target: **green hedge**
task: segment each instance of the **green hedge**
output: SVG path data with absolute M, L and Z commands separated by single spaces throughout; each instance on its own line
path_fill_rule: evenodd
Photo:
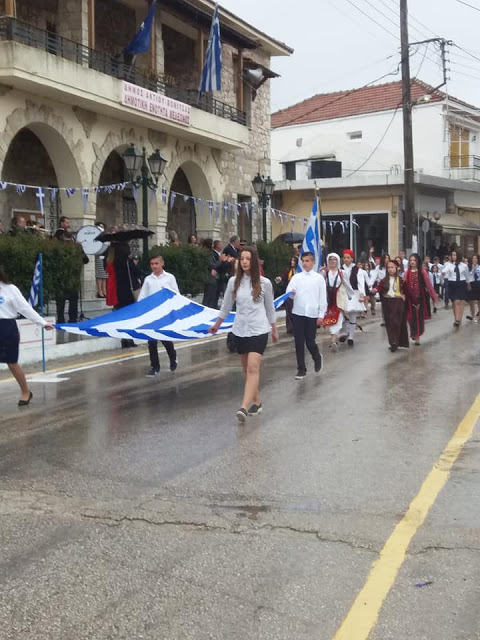
M 79 247 L 73 243 L 61 242 L 54 239 L 40 237 L 28 234 L 13 237 L 7 236 L 0 236 L 0 264 L 3 265 L 12 283 L 19 287 L 23 294 L 27 297 L 30 289 L 38 253 L 43 252 L 43 268 L 44 298 L 45 302 L 54 299 L 56 291 L 78 288 L 83 264 L 82 253 Z
M 280 294 L 282 287 L 275 284 L 274 281 L 275 277 L 280 275 L 288 268 L 293 252 L 293 246 L 279 241 L 274 241 L 270 243 L 260 242 L 257 245 L 259 256 L 265 261 L 263 266 L 266 277 L 270 279 L 274 285 L 275 294 Z
M 181 293 L 195 295 L 203 293 L 210 259 L 210 251 L 190 245 L 162 245 L 153 247 L 150 251 L 150 256 L 156 254 L 161 254 L 165 262 L 165 270 L 173 274 L 176 278 Z

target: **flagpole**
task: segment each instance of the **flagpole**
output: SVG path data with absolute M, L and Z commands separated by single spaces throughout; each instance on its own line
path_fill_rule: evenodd
M 314 184 L 315 197 L 317 204 L 317 217 L 319 228 L 319 236 L 321 241 L 320 254 L 320 265 L 318 266 L 323 266 L 323 252 L 324 240 L 322 222 L 322 206 L 321 202 L 320 191 L 317 185 L 317 181 L 315 179 Z
M 40 252 L 38 257 L 40 270 L 40 314 L 42 318 L 44 314 L 43 310 L 44 306 L 43 287 L 43 256 L 41 252 Z M 42 326 L 42 372 L 44 373 L 46 372 L 45 351 L 45 330 Z

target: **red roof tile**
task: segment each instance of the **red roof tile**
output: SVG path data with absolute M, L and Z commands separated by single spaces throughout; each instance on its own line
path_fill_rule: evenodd
M 402 104 L 402 84 L 400 80 L 395 82 L 326 94 L 318 94 L 308 99 L 272 114 L 271 119 L 272 129 L 296 124 L 302 124 L 394 109 Z M 426 94 L 430 93 L 432 102 L 442 101 L 447 95 L 440 91 L 433 92 L 433 87 L 413 78 L 411 92 L 413 102 Z

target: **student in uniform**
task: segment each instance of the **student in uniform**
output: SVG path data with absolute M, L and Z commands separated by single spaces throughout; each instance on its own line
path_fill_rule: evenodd
M 399 262 L 391 260 L 387 262 L 387 276 L 378 283 L 377 291 L 380 295 L 384 320 L 391 352 L 397 351 L 399 347 L 409 348 L 406 313 L 406 309 L 404 289 L 404 284 L 399 275 L 399 271 L 403 266 L 400 258 Z
M 25 406 L 29 404 L 33 396 L 28 386 L 22 367 L 18 364 L 19 346 L 19 333 L 16 319 L 19 314 L 48 330 L 54 329 L 52 324 L 46 322 L 27 302 L 17 287 L 10 283 L 4 268 L 0 265 L 0 362 L 6 363 L 19 386 L 21 391 L 21 396 L 17 406 Z
M 278 340 L 278 332 L 275 313 L 272 283 L 266 278 L 260 275 L 260 267 L 258 255 L 252 247 L 245 247 L 239 251 L 238 267 L 235 276 L 230 278 L 228 282 L 219 316 L 213 326 L 209 329 L 209 333 L 215 334 L 236 303 L 236 311 L 232 331 L 235 338 L 236 348 L 241 360 L 245 381 L 244 393 L 241 408 L 235 413 L 239 422 L 244 423 L 249 415 L 254 416 L 262 412 L 262 405 L 259 394 L 260 372 L 261 359 L 267 344 L 269 330 L 272 329 L 272 339 L 275 344 Z
M 146 277 L 137 300 L 139 301 L 165 288 L 170 289 L 180 294 L 175 276 L 167 272 L 163 269 L 164 265 L 164 261 L 161 255 L 157 254 L 150 257 L 150 266 L 153 272 Z M 158 375 L 160 371 L 160 364 L 158 352 L 158 340 L 149 340 L 148 345 L 151 369 L 146 375 L 146 377 L 154 377 Z M 161 341 L 167 352 L 170 362 L 170 369 L 173 373 L 177 368 L 177 355 L 172 341 Z
M 477 324 L 479 320 L 480 310 L 480 259 L 478 254 L 473 254 L 470 265 L 470 290 L 467 295 L 470 308 L 470 315 L 466 319 L 473 320 Z
M 316 343 L 316 329 L 321 326 L 327 309 L 326 286 L 324 277 L 314 270 L 315 259 L 312 252 L 307 251 L 301 256 L 302 271 L 293 275 L 287 287 L 287 292 L 292 292 L 293 302 L 292 318 L 294 332 L 297 367 L 296 381 L 302 379 L 306 376 L 307 370 L 305 362 L 305 345 L 313 359 L 315 372 L 319 372 L 322 367 L 322 356 Z
M 467 298 L 467 292 L 470 288 L 469 282 L 470 278 L 469 268 L 463 261 L 463 257 L 460 251 L 454 249 L 451 254 L 451 261 L 444 265 L 442 274 L 448 283 L 448 294 L 449 298 L 452 302 L 452 307 L 454 318 L 454 328 L 460 327 L 464 311 L 464 305 Z

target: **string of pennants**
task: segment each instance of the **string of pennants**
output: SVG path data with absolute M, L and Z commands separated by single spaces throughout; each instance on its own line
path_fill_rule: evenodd
M 54 202 L 59 192 L 64 192 L 68 199 L 80 192 L 82 198 L 84 213 L 86 213 L 89 195 L 103 193 L 111 194 L 116 191 L 124 191 L 130 183 L 124 182 L 98 186 L 74 188 L 66 187 L 45 187 L 0 181 L 0 192 L 12 186 L 18 195 L 22 195 L 29 189 L 34 190 L 42 216 L 44 215 L 44 207 L 48 195 L 52 203 Z M 177 198 L 181 198 L 185 202 L 190 200 L 199 207 L 202 214 L 207 210 L 210 217 L 218 220 L 222 217 L 226 220 L 230 218 L 235 219 L 243 209 L 247 217 L 254 216 L 256 212 L 261 211 L 261 207 L 254 202 L 238 202 L 234 201 L 226 202 L 216 202 L 172 191 L 169 198 L 167 189 L 162 187 L 161 192 L 162 203 L 166 205 L 168 201 L 171 209 Z M 292 227 L 297 221 L 302 224 L 304 232 L 308 224 L 308 218 L 289 213 L 271 207 L 271 213 L 274 219 L 278 219 L 282 226 L 290 222 Z M 349 229 L 350 221 L 342 221 L 324 220 L 321 225 L 324 236 L 329 229 L 331 233 L 338 224 L 344 233 Z M 134 184 L 133 189 L 134 198 L 137 202 L 139 187 Z M 150 203 L 155 196 L 155 189 L 150 187 Z M 358 227 L 357 222 L 353 219 L 352 223 Z
M 80 193 L 82 197 L 84 213 L 86 213 L 88 198 L 90 194 L 106 193 L 110 194 L 116 191 L 123 191 L 130 183 L 126 182 L 87 188 L 87 187 L 76 188 L 64 187 L 44 187 L 32 185 L 27 185 L 10 182 L 0 181 L 0 192 L 10 187 L 14 187 L 18 195 L 22 195 L 28 190 L 34 190 L 35 194 L 42 216 L 44 216 L 44 208 L 48 196 L 53 204 L 59 192 L 65 193 L 68 198 Z

